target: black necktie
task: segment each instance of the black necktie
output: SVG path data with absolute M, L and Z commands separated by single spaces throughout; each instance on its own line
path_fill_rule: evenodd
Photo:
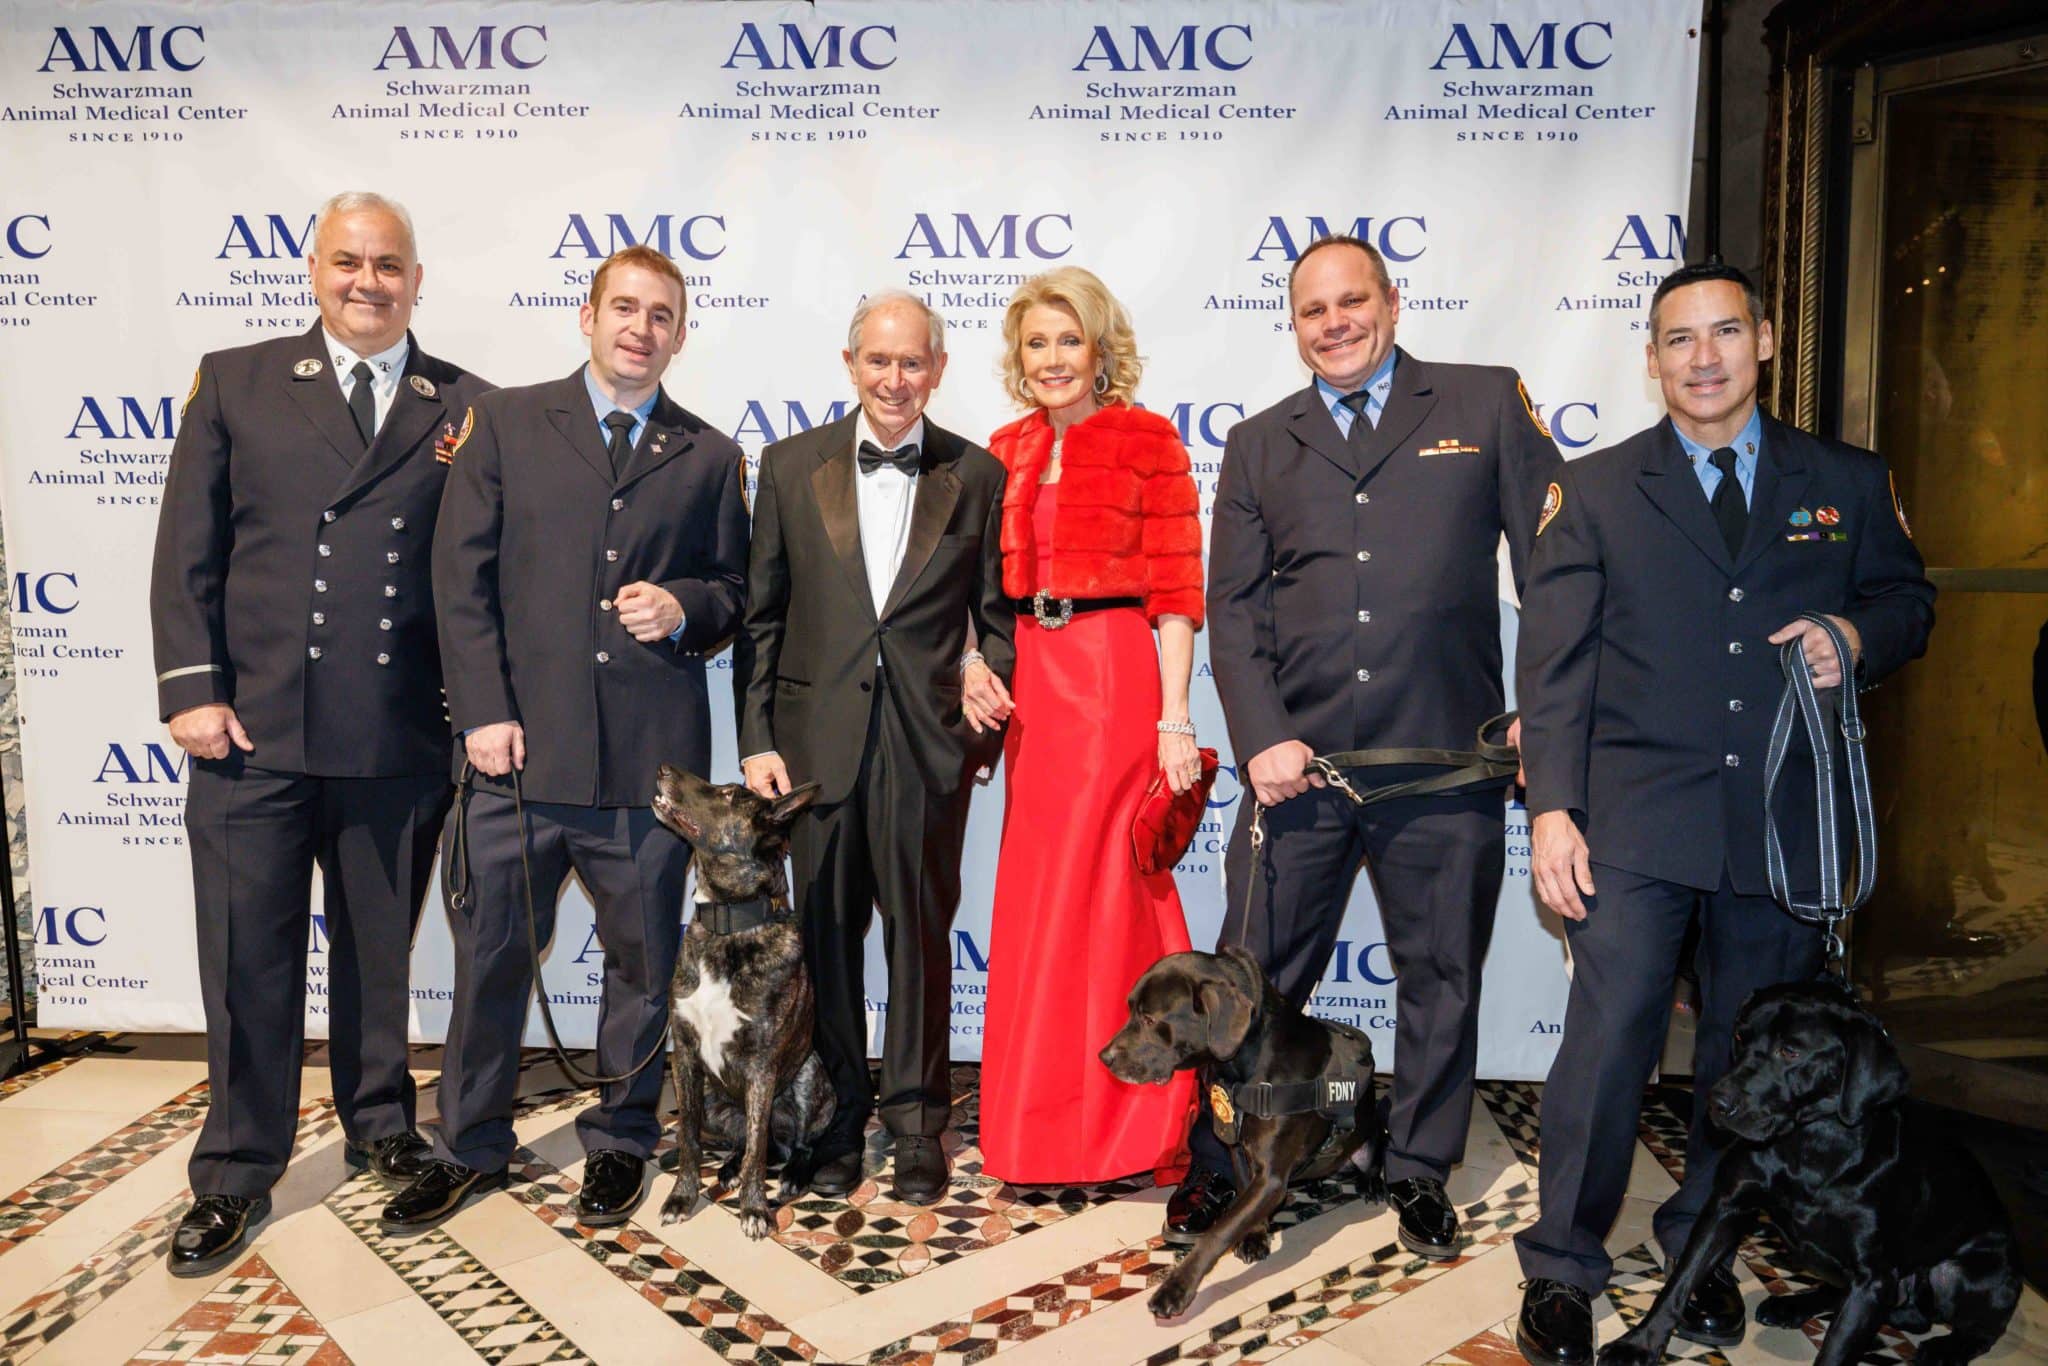
M 1375 428 L 1367 415 L 1367 405 L 1371 396 L 1369 390 L 1360 390 L 1343 396 L 1340 400 L 1341 404 L 1351 410 L 1354 416 L 1347 439 L 1350 443 L 1363 445 Z
M 1731 447 L 1715 449 L 1709 456 L 1710 463 L 1720 472 L 1721 478 L 1710 501 L 1710 506 L 1731 556 L 1739 553 L 1745 536 L 1748 519 L 1748 510 L 1736 471 L 1736 453 Z
M 632 450 L 629 433 L 636 420 L 634 414 L 621 410 L 614 410 L 603 419 L 603 423 L 611 432 L 608 444 L 608 453 L 614 480 L 620 477 L 628 462 Z
M 358 361 L 350 371 L 353 383 L 348 402 L 355 425 L 366 448 L 370 445 L 376 432 L 375 399 L 372 387 L 372 369 L 366 362 Z
M 916 443 L 904 445 L 892 451 L 884 451 L 871 441 L 863 440 L 858 449 L 857 461 L 860 473 L 867 474 L 885 467 L 895 468 L 908 476 L 915 475 L 920 469 L 921 452 Z

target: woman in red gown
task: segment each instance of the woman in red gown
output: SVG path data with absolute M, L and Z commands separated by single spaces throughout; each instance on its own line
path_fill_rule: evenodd
M 1170 421 L 1129 404 L 1141 369 L 1125 311 L 1093 274 L 1068 266 L 1028 280 L 1009 304 L 1004 323 L 1006 387 L 1033 411 L 995 433 L 989 444 L 1009 472 L 1001 521 L 1004 589 L 1020 601 L 1012 691 L 970 661 L 965 681 L 967 719 L 978 726 L 1007 718 L 1005 816 L 993 907 L 983 1048 L 980 1139 L 985 1174 L 1020 1183 L 1088 1183 L 1148 1171 L 1163 1183 L 1179 1179 L 1193 1100 L 1193 1075 L 1180 1072 L 1163 1088 L 1118 1082 L 1096 1055 L 1125 1020 L 1128 989 L 1159 956 L 1190 948 L 1172 871 L 1146 876 L 1137 869 L 1131 839 L 1133 815 L 1149 783 L 1162 770 L 1175 791 L 1185 790 L 1200 770 L 1187 701 L 1194 635 L 1203 613 L 1199 504 L 1186 452 Z

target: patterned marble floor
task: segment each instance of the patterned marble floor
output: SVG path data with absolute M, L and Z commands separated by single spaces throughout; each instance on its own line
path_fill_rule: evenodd
M 1006 1364 L 1289 1361 L 1289 1366 L 1483 1366 L 1520 1360 L 1511 1342 L 1520 1274 L 1509 1239 L 1535 1216 L 1536 1087 L 1489 1082 L 1473 1118 L 1467 1161 L 1450 1183 L 1471 1240 L 1454 1263 L 1425 1263 L 1400 1251 L 1385 1211 L 1361 1205 L 1348 1179 L 1323 1182 L 1292 1193 L 1271 1258 L 1253 1268 L 1226 1258 L 1183 1320 L 1156 1324 L 1143 1299 L 1176 1256 L 1157 1239 L 1165 1193 L 1143 1179 L 1074 1188 L 1012 1187 L 980 1173 L 974 1068 L 957 1067 L 952 1190 L 930 1210 L 886 1198 L 886 1148 L 871 1142 L 865 1182 L 845 1200 L 801 1199 L 778 1209 L 775 1235 L 759 1244 L 742 1238 L 729 1194 L 681 1226 L 656 1222 L 671 1175 L 661 1172 L 637 1220 L 617 1230 L 587 1230 L 573 1216 L 582 1156 L 571 1125 L 585 1098 L 567 1091 L 529 1099 L 516 1122 L 521 1145 L 511 1185 L 421 1238 L 388 1239 L 375 1226 L 384 1193 L 369 1177 L 346 1178 L 325 1070 L 307 1070 L 296 1160 L 274 1193 L 275 1211 L 242 1258 L 210 1279 L 174 1280 L 163 1270 L 163 1249 L 188 1197 L 184 1169 L 208 1100 L 201 1063 L 100 1055 L 51 1065 L 0 1089 L 0 1359 L 0 1363 L 342 1363 L 731 1361 L 960 1366 L 1001 1354 Z M 1627 1203 L 1614 1235 L 1617 1282 L 1597 1311 L 1602 1339 L 1620 1332 L 1653 1298 L 1660 1273 L 1646 1243 L 1651 1210 L 1672 1188 L 1684 1134 L 1680 1118 L 1655 1104 L 1646 1112 Z M 1744 1345 L 1721 1352 L 1689 1347 L 1687 1359 L 1740 1365 L 1811 1360 L 1811 1336 L 1753 1327 Z M 2048 1305 L 2031 1292 L 1993 1362 L 2048 1360 Z M 1744 1249 L 1743 1280 L 1751 1298 L 1800 1284 L 1782 1250 L 1762 1240 Z M 1911 1360 L 1912 1341 L 1890 1336 L 1875 1361 Z

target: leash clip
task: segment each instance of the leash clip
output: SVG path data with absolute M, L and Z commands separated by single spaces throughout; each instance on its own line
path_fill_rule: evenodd
M 1309 761 L 1307 767 L 1321 774 L 1329 784 L 1339 790 L 1356 805 L 1363 805 L 1364 801 L 1360 794 L 1350 784 L 1337 767 L 1318 755 Z
M 1854 717 L 1844 714 L 1841 721 L 1841 732 L 1849 742 L 1861 744 L 1866 738 L 1867 732 L 1859 711 Z

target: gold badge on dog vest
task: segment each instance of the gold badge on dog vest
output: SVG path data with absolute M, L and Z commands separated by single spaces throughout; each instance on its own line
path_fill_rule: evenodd
M 1223 1143 L 1232 1143 L 1236 1141 L 1238 1126 L 1237 1116 L 1231 1101 L 1228 1089 L 1220 1083 L 1211 1083 L 1208 1094 L 1216 1135 Z
M 1562 509 L 1564 500 L 1560 484 L 1552 481 L 1548 486 L 1539 519 L 1536 535 L 1540 536 L 1555 517 Z
M 1524 382 L 1517 378 L 1517 392 L 1530 420 L 1538 432 L 1548 440 L 1553 434 L 1537 413 Z
M 319 359 L 307 358 L 296 363 L 293 369 L 294 376 L 299 379 L 307 379 L 312 378 L 320 374 L 325 366 Z
M 436 387 L 429 379 L 420 375 L 409 376 L 409 383 L 416 393 L 425 398 L 431 399 L 435 397 L 437 392 Z

